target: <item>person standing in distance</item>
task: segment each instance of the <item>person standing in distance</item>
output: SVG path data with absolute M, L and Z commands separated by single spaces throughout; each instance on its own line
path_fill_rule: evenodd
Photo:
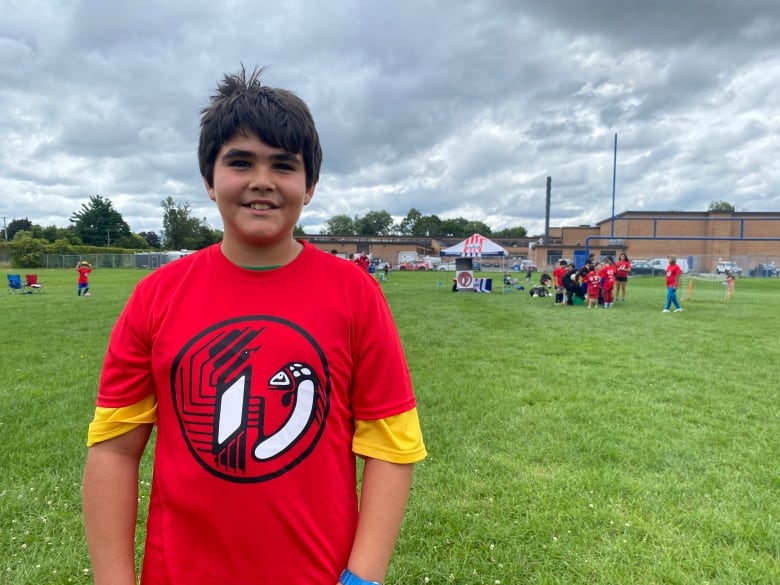
M 671 305 L 675 305 L 675 312 L 681 312 L 682 309 L 677 297 L 677 290 L 679 287 L 682 271 L 676 260 L 676 256 L 672 255 L 668 257 L 668 265 L 666 271 L 666 281 L 667 293 L 665 306 L 662 312 L 669 313 Z
M 617 263 L 615 264 L 616 270 L 615 278 L 616 286 L 614 297 L 615 301 L 620 300 L 625 302 L 627 283 L 631 268 L 631 263 L 626 253 L 622 252 L 619 256 Z
M 112 331 L 100 377 L 95 416 L 88 433 L 88 450 L 83 482 L 83 513 L 95 585 L 135 585 L 134 538 L 138 501 L 139 464 L 153 426 L 157 426 L 153 474 L 141 578 L 141 585 L 303 585 L 359 585 L 383 581 L 404 514 L 411 485 L 413 464 L 425 457 L 414 392 L 400 339 L 379 284 L 366 273 L 292 235 L 303 209 L 313 199 L 323 156 L 314 122 L 306 104 L 292 92 L 262 85 L 261 70 L 242 71 L 224 77 L 201 116 L 198 156 L 206 191 L 220 213 L 224 228 L 224 240 L 157 269 L 138 283 Z M 365 460 L 359 500 L 356 487 L 357 458 Z M 318 281 L 316 295 L 301 282 Z
M 89 289 L 89 276 L 93 269 L 91 265 L 88 261 L 82 261 L 76 265 L 75 269 L 79 275 L 77 281 L 77 296 L 82 296 L 82 292 L 84 296 L 91 296 Z

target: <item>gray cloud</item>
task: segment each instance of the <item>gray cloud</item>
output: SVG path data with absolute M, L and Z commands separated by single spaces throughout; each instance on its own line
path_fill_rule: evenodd
M 520 225 L 537 234 L 543 229 L 546 176 L 553 176 L 552 224 L 577 225 L 605 219 L 611 213 L 613 139 L 618 134 L 616 210 L 705 210 L 711 201 L 724 199 L 747 211 L 777 210 L 780 205 L 780 117 L 780 6 L 773 0 L 730 1 L 582 2 L 577 0 L 450 2 L 427 0 L 388 2 L 294 0 L 275 4 L 230 0 L 220 3 L 146 0 L 120 5 L 93 0 L 0 0 L 4 17 L 0 25 L 0 177 L 0 214 L 46 225 L 68 225 L 68 218 L 95 193 L 109 198 L 135 231 L 161 230 L 161 200 L 168 196 L 190 203 L 196 215 L 219 227 L 219 217 L 203 190 L 195 156 L 199 113 L 220 76 L 241 66 L 269 65 L 264 78 L 269 85 L 291 88 L 310 104 L 320 130 L 326 157 L 317 194 L 301 220 L 308 231 L 316 231 L 332 215 L 384 209 L 400 218 L 412 207 L 443 218 L 461 216 L 486 222 L 495 229 Z

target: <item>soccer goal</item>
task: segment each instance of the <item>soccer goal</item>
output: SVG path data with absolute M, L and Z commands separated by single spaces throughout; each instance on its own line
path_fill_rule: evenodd
M 728 302 L 734 292 L 734 277 L 731 275 L 725 275 L 721 276 L 717 275 L 710 276 L 698 275 L 684 276 L 683 285 L 687 291 L 687 300 Z

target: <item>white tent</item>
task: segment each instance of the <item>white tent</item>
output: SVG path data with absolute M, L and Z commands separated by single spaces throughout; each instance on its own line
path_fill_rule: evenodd
M 479 234 L 474 234 L 463 241 L 440 251 L 440 256 L 445 256 L 470 257 L 474 258 L 485 257 L 507 257 L 508 253 L 504 248 L 487 238 Z
M 475 234 L 457 244 L 440 251 L 440 256 L 465 258 L 469 260 L 458 260 L 457 264 L 465 263 L 465 266 L 456 266 L 456 291 L 463 291 L 490 292 L 492 285 L 492 278 L 474 278 L 471 258 L 500 257 L 505 270 L 505 266 L 508 253 L 504 248 L 487 238 L 479 234 Z

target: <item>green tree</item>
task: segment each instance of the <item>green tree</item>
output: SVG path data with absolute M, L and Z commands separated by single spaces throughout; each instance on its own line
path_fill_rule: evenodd
M 70 219 L 76 234 L 85 245 L 100 246 L 108 246 L 131 234 L 131 230 L 119 212 L 115 210 L 110 200 L 104 198 L 99 195 L 89 197 L 89 204 L 83 204 L 80 210 L 74 213 Z
M 357 235 L 370 235 L 374 236 L 381 235 L 389 235 L 393 233 L 393 226 L 394 222 L 392 216 L 386 211 L 371 211 L 361 218 L 356 219 L 355 224 Z
M 203 220 L 193 217 L 190 205 L 186 202 L 176 202 L 169 196 L 161 202 L 163 209 L 163 248 L 171 250 L 194 250 L 204 247 L 204 240 L 212 244 L 213 235 L 207 223 Z
M 736 212 L 735 206 L 728 202 L 723 200 L 712 201 L 707 211 Z
M 483 222 L 479 221 L 467 221 L 464 227 L 465 231 L 464 236 L 469 236 L 478 233 L 484 236 L 489 237 L 493 236 L 491 228 Z
M 223 231 L 212 229 L 204 217 L 199 223 L 196 234 L 196 238 L 192 247 L 187 249 L 201 249 L 219 242 L 223 239 Z
M 326 221 L 323 231 L 323 235 L 327 235 L 336 236 L 341 235 L 345 236 L 356 235 L 356 218 L 354 219 L 347 215 L 341 214 L 332 217 Z
M 468 220 L 461 217 L 444 220 L 442 222 L 442 234 L 451 237 L 464 237 L 472 235 L 473 232 L 469 233 L 467 228 Z
M 131 233 L 131 234 L 124 236 L 114 243 L 118 247 L 129 249 L 148 249 L 149 247 L 148 243 L 143 237 L 138 234 Z
M 421 235 L 433 237 L 441 236 L 443 233 L 442 221 L 437 215 L 427 215 L 425 216 L 421 216 L 412 226 L 410 234 L 413 235 Z
M 503 229 L 493 233 L 493 236 L 499 238 L 520 238 L 527 237 L 527 230 L 522 227 L 518 226 Z
M 15 234 L 10 254 L 14 266 L 22 268 L 39 268 L 43 266 L 43 255 L 48 252 L 49 243 L 44 239 L 32 237 L 28 231 L 20 231 Z
M 146 232 L 144 231 L 137 234 L 144 239 L 149 247 L 155 249 L 161 249 L 161 241 L 157 233 L 153 232 Z
M 305 228 L 301 225 L 299 224 L 295 226 L 293 233 L 294 236 L 302 236 L 306 235 L 304 229 Z
M 419 210 L 415 208 L 411 208 L 405 217 L 400 221 L 398 228 L 398 233 L 401 235 L 410 235 L 414 234 L 414 228 L 416 224 L 423 216 Z
M 15 219 L 8 223 L 6 227 L 6 236 L 8 240 L 13 240 L 17 232 L 22 231 L 30 231 L 33 225 L 31 221 L 27 218 L 22 219 Z

